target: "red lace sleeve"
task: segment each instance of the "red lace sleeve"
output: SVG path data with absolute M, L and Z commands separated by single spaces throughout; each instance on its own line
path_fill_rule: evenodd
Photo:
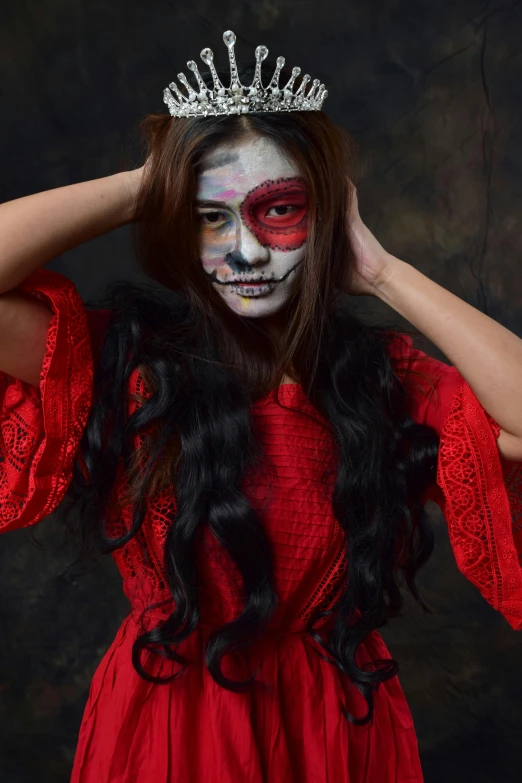
M 496 443 L 501 427 L 484 409 L 467 383 L 456 369 L 432 358 L 412 346 L 411 337 L 404 335 L 399 353 L 408 368 L 425 374 L 429 380 L 424 381 L 413 378 L 408 384 L 412 418 L 435 428 L 441 437 L 437 468 L 437 483 L 425 494 L 439 504 L 447 521 L 450 540 L 459 570 L 478 588 L 484 598 L 503 615 L 514 629 L 522 630 L 522 463 L 509 461 L 501 456 Z
M 70 483 L 74 458 L 88 415 L 91 403 L 93 372 L 91 343 L 85 309 L 73 283 L 63 275 L 46 269 L 38 269 L 18 288 L 45 301 L 53 312 L 47 335 L 46 349 L 38 387 L 0 372 L 0 530 L 14 529 L 34 524 L 53 511 L 62 500 Z

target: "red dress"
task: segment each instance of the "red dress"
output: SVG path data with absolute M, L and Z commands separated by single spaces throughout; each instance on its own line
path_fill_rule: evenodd
M 298 384 L 279 387 L 280 406 L 274 391 L 253 405 L 254 422 L 277 473 L 270 504 L 266 504 L 267 477 L 260 473 L 245 480 L 245 492 L 260 514 L 273 546 L 279 608 L 263 641 L 247 650 L 224 657 L 223 668 L 226 675 L 242 679 L 261 666 L 258 678 L 271 687 L 240 695 L 216 685 L 204 664 L 204 645 L 211 628 L 233 618 L 241 610 L 239 573 L 225 551 L 206 534 L 198 552 L 204 576 L 201 625 L 178 649 L 192 661 L 183 674 L 168 685 L 153 685 L 138 676 L 131 665 L 131 649 L 142 608 L 154 600 L 169 599 L 163 579 L 162 551 L 172 499 L 165 495 L 151 501 L 141 537 L 151 557 L 147 565 L 136 539 L 114 554 L 131 609 L 94 675 L 82 722 L 72 776 L 73 783 L 221 783 L 236 781 L 283 783 L 415 783 L 423 780 L 412 717 L 397 677 L 381 684 L 375 695 L 375 717 L 371 727 L 354 727 L 340 714 L 340 701 L 354 714 L 365 714 L 367 703 L 339 670 L 319 657 L 302 631 L 312 610 L 333 604 L 344 571 L 343 540 L 328 499 L 334 477 L 331 442 L 321 419 Z M 484 410 L 458 371 L 413 348 L 409 336 L 396 340 L 396 358 L 429 376 L 438 394 L 418 380 L 408 382 L 412 418 L 433 425 L 441 436 L 436 485 L 428 493 L 443 509 L 458 567 L 515 629 L 522 629 L 522 572 L 518 553 L 522 551 L 522 464 L 501 459 L 496 443 L 500 427 Z M 72 465 L 91 405 L 93 365 L 109 312 L 87 312 L 72 282 L 57 273 L 40 269 L 19 287 L 45 300 L 53 310 L 39 388 L 0 373 L 0 521 L 4 531 L 34 524 L 60 504 L 70 482 Z M 358 663 L 391 656 L 378 632 L 371 633 L 359 649 Z M 141 659 L 147 671 L 164 676 L 176 670 L 176 665 L 149 652 Z M 121 532 L 128 521 L 128 509 L 114 507 L 114 532 Z M 152 612 L 145 628 L 171 612 L 169 605 Z M 130 391 L 146 393 L 140 373 L 134 372 Z M 139 404 L 129 398 L 129 413 Z

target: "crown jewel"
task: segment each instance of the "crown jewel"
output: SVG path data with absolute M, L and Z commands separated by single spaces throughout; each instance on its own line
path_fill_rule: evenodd
M 194 75 L 197 83 L 197 89 L 191 86 L 184 74 L 180 73 L 177 77 L 186 92 L 182 92 L 174 81 L 164 91 L 164 101 L 167 105 L 172 116 L 183 117 L 286 111 L 319 111 L 328 93 L 324 85 L 315 78 L 308 92 L 306 90 L 311 78 L 308 74 L 304 75 L 298 88 L 294 93 L 294 84 L 301 71 L 300 67 L 294 67 L 290 78 L 286 85 L 280 86 L 279 81 L 281 71 L 285 63 L 285 57 L 277 57 L 275 71 L 268 85 L 263 87 L 261 76 L 261 65 L 268 55 L 267 46 L 258 46 L 255 51 L 256 62 L 254 78 L 250 86 L 242 85 L 239 78 L 234 48 L 236 40 L 235 34 L 230 30 L 223 33 L 223 40 L 228 49 L 230 69 L 230 87 L 225 87 L 220 80 L 214 65 L 214 56 L 212 50 L 208 48 L 203 49 L 200 54 L 201 59 L 209 68 L 213 81 L 213 88 L 209 89 L 202 78 L 197 65 L 193 60 L 187 62 L 187 66 Z

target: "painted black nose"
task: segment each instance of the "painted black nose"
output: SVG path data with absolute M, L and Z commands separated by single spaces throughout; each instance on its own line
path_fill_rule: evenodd
M 230 266 L 231 270 L 235 272 L 240 272 L 247 268 L 250 268 L 251 265 L 239 250 L 235 250 L 226 255 L 225 262 Z

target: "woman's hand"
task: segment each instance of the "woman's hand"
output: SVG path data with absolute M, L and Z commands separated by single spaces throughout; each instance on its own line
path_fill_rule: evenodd
M 350 272 L 350 278 L 345 290 L 349 295 L 375 295 L 377 285 L 393 264 L 394 257 L 386 251 L 373 234 L 363 222 L 360 216 L 358 206 L 357 189 L 348 177 L 347 186 L 350 191 L 348 221 L 349 240 L 355 256 L 355 265 Z

